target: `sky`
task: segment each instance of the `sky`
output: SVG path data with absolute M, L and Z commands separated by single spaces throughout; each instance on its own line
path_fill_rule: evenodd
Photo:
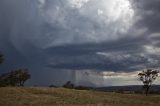
M 58 85 L 62 85 L 67 81 L 72 81 L 75 85 L 96 86 L 131 85 L 142 84 L 138 79 L 137 74 L 142 70 L 148 68 L 159 69 L 160 61 L 160 0 L 0 0 L 0 51 L 5 55 L 5 59 L 4 63 L 0 65 L 0 73 L 4 73 L 14 69 L 25 68 L 29 68 L 32 78 L 27 83 L 27 85 L 47 86 L 51 84 Z M 155 84 L 160 84 L 160 77 L 155 82 Z

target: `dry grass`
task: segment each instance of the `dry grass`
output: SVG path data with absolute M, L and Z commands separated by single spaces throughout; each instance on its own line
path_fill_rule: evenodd
M 147 97 L 143 95 L 129 94 L 108 93 L 103 92 L 89 91 L 87 91 L 73 90 L 61 88 L 13 88 L 9 87 L 7 88 L 0 88 L 0 106 L 160 106 L 160 95 L 150 95 Z

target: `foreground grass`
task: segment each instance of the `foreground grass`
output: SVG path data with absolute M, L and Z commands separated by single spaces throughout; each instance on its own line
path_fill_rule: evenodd
M 143 95 L 129 94 L 108 93 L 103 92 L 89 91 L 87 91 L 73 90 L 61 88 L 13 88 L 9 87 L 11 88 L 0 88 L 0 106 L 160 106 L 160 95 L 150 95 L 147 97 Z

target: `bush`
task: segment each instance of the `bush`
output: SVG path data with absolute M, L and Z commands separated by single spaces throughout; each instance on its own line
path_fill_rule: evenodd
M 67 81 L 66 84 L 63 85 L 64 89 L 65 88 L 73 89 L 74 88 L 74 84 L 71 83 L 71 81 Z

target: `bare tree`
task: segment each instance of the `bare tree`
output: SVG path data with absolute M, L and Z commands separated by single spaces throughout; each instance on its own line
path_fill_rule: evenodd
M 144 86 L 143 84 L 143 87 L 145 91 L 146 96 L 147 96 L 150 88 L 154 80 L 156 80 L 156 79 L 158 76 L 159 71 L 158 70 L 146 69 L 148 70 L 143 70 L 142 72 L 138 74 L 139 78 L 139 80 L 143 82 Z

